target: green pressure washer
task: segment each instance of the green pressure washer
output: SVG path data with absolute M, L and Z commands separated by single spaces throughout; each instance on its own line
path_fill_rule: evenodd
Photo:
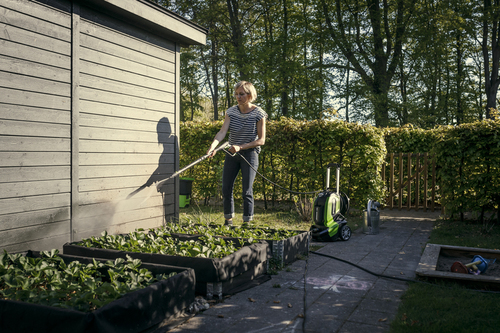
M 336 163 L 331 163 L 327 166 L 326 189 L 318 194 L 314 201 L 312 216 L 313 224 L 310 229 L 314 241 L 334 241 L 338 239 L 345 241 L 349 240 L 352 234 L 351 227 L 347 226 L 347 221 L 344 216 L 349 209 L 349 199 L 346 194 L 339 190 L 340 176 L 340 169 L 341 165 Z M 330 188 L 330 167 L 336 167 L 336 190 L 334 193 Z

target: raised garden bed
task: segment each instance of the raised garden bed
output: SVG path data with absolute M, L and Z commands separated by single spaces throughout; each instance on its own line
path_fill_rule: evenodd
M 104 235 L 99 239 L 81 241 L 83 242 L 68 243 L 63 246 L 64 254 L 110 259 L 130 257 L 141 260 L 144 262 L 193 268 L 196 278 L 196 292 L 210 298 L 214 296 L 221 297 L 225 294 L 235 293 L 246 285 L 250 285 L 263 278 L 263 274 L 266 272 L 268 243 L 263 241 L 243 246 L 234 245 L 230 243 L 226 244 L 224 240 L 210 238 L 211 243 L 207 240 L 187 241 L 173 240 L 169 237 L 160 236 L 160 234 L 141 232 L 135 232 L 128 235 Z M 121 247 L 120 244 L 128 245 L 136 242 L 138 246 L 133 248 Z
M 51 300 L 60 296 L 49 295 L 45 300 L 32 300 L 42 304 L 31 303 L 30 300 L 24 301 L 8 299 L 0 299 L 0 332 L 70 332 L 74 333 L 83 332 L 142 332 L 163 322 L 183 311 L 195 300 L 195 281 L 194 270 L 187 268 L 136 262 L 114 262 L 108 267 L 101 265 L 107 260 L 76 256 L 52 254 L 62 259 L 66 265 L 58 264 L 43 256 L 38 252 L 28 251 L 23 257 L 34 259 L 36 269 L 30 264 L 23 262 L 24 270 L 29 270 L 25 279 L 33 280 L 40 276 L 37 271 L 52 271 L 47 275 L 51 281 L 38 286 L 39 290 L 31 297 L 35 297 L 45 292 L 56 293 L 58 289 L 64 294 L 60 300 L 75 298 L 81 288 L 71 283 L 78 281 L 77 274 L 86 274 L 90 271 L 96 271 L 82 278 L 83 284 L 90 285 L 99 293 L 97 297 L 88 291 L 81 293 L 80 301 L 75 301 L 75 307 L 55 303 Z M 145 287 L 124 293 L 118 298 L 107 303 L 103 294 L 113 294 L 110 284 L 116 285 L 118 290 L 128 289 L 118 282 L 100 285 L 99 280 L 105 282 L 109 267 L 114 267 L 109 275 L 127 271 L 125 264 L 135 265 L 138 269 L 134 276 L 139 280 L 150 272 L 154 276 L 160 275 L 171 276 L 165 279 L 161 279 Z M 7 270 L 0 270 L 4 279 L 0 279 L 0 287 L 6 279 L 11 284 L 24 279 L 19 273 L 17 277 L 10 276 L 6 277 Z M 31 293 L 24 285 L 16 296 L 10 297 L 19 299 Z M 77 278 L 63 278 L 59 283 L 56 278 L 65 277 L 68 271 Z M 116 279 L 124 284 L 128 281 L 124 277 L 115 275 Z M 108 304 L 100 305 L 101 300 Z M 87 270 L 82 267 L 92 267 Z
M 418 276 L 435 279 L 451 280 L 467 284 L 490 289 L 500 290 L 500 250 L 452 246 L 435 244 L 427 244 L 416 272 Z M 464 264 L 470 263 L 476 254 L 485 259 L 496 259 L 496 262 L 489 265 L 485 272 L 478 275 L 457 273 L 451 271 L 451 267 L 455 261 L 461 262 Z
M 269 244 L 269 249 L 268 256 L 274 259 L 275 264 L 287 264 L 293 262 L 299 256 L 308 253 L 310 244 L 310 231 L 300 231 L 279 229 L 261 228 L 245 227 L 233 226 L 233 227 L 218 225 L 204 225 L 200 224 L 192 225 L 168 224 L 164 227 L 160 229 L 174 237 L 185 240 L 196 240 L 208 233 L 215 237 L 220 237 L 228 241 L 232 241 L 237 244 L 243 242 L 247 245 L 260 240 L 265 241 Z

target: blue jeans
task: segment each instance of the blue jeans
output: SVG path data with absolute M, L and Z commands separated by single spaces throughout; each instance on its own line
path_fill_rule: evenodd
M 243 208 L 243 221 L 248 222 L 253 220 L 254 209 L 253 186 L 256 174 L 256 170 L 258 169 L 258 154 L 255 149 L 250 149 L 238 152 L 253 166 L 253 170 L 245 160 L 243 160 L 237 153 L 234 157 L 226 154 L 225 158 L 222 181 L 223 202 L 224 214 L 225 219 L 230 219 L 234 217 L 234 203 L 233 192 L 234 184 L 240 170 L 242 175 L 242 186 Z

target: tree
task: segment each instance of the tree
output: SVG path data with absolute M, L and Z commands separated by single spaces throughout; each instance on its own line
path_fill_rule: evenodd
M 402 51 L 403 43 L 406 39 L 407 27 L 410 22 L 415 1 L 399 0 L 392 2 L 373 0 L 362 2 L 357 0 L 347 1 L 335 0 L 335 7 L 333 19 L 327 0 L 321 0 L 322 10 L 327 22 L 328 30 L 338 49 L 349 62 L 350 69 L 360 75 L 363 81 L 369 88 L 371 93 L 370 100 L 373 107 L 375 125 L 380 126 L 389 126 L 389 102 L 388 95 L 391 83 L 402 57 Z M 355 32 L 352 36 L 351 29 Z
M 500 67 L 500 1 L 496 0 L 483 0 L 482 17 L 482 50 L 484 61 L 485 92 L 487 97 L 486 110 L 486 118 L 491 120 L 491 110 L 496 108 L 498 87 L 500 83 L 499 71 Z

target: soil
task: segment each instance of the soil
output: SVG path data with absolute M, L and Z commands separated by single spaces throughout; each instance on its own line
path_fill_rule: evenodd
M 443 271 L 450 272 L 452 266 L 454 262 L 460 262 L 465 265 L 471 262 L 473 258 L 466 256 L 445 256 L 441 254 L 438 259 L 436 270 L 439 271 Z M 494 263 L 490 264 L 485 272 L 480 274 L 480 276 L 491 276 L 500 277 L 500 264 L 497 259 Z M 482 257 L 486 259 L 490 259 L 491 258 Z

